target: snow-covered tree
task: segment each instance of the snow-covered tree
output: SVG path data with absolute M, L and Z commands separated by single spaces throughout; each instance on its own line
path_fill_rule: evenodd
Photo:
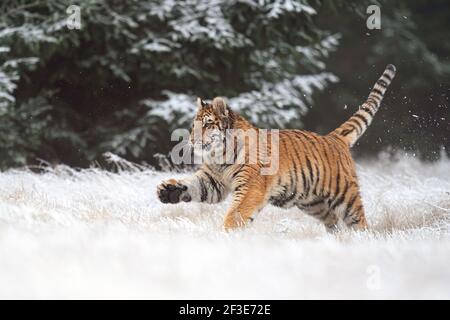
M 161 146 L 160 139 L 167 139 L 170 129 L 188 124 L 193 114 L 195 97 L 211 98 L 216 95 L 226 96 L 234 109 L 247 114 L 256 124 L 282 126 L 291 120 L 301 124 L 301 116 L 308 111 L 314 93 L 326 87 L 329 82 L 336 81 L 336 77 L 325 70 L 325 58 L 338 44 L 339 35 L 325 32 L 315 26 L 314 19 L 319 2 L 302 0 L 184 0 L 136 0 L 132 1 L 102 0 L 71 1 L 59 0 L 33 1 L 17 0 L 1 4 L 0 28 L 0 161 L 3 166 L 24 164 L 37 158 L 83 165 L 95 159 L 104 152 L 111 151 L 139 160 L 150 160 L 156 151 L 168 152 L 168 146 Z M 74 4 L 79 6 L 81 15 L 81 29 L 67 27 L 68 7 Z
M 327 70 L 328 55 L 338 47 L 341 35 L 330 25 L 323 29 L 319 18 L 324 7 L 341 12 L 365 11 L 367 1 L 321 0 L 84 0 L 17 0 L 0 2 L 0 167 L 32 163 L 37 158 L 76 165 L 85 166 L 109 150 L 136 161 L 152 161 L 154 153 L 166 153 L 170 150 L 169 135 L 174 127 L 186 126 L 193 116 L 196 95 L 208 99 L 218 95 L 228 97 L 231 107 L 247 116 L 256 124 L 265 127 L 302 126 L 302 119 L 313 105 L 315 95 L 338 78 Z M 80 7 L 81 28 L 68 28 L 67 21 L 70 14 L 67 10 L 72 4 Z

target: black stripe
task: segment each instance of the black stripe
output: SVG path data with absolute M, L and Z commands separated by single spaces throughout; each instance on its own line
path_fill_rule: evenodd
M 303 153 L 303 154 L 305 157 L 306 165 L 308 168 L 308 178 L 309 178 L 308 182 L 311 182 L 312 180 L 312 176 L 311 178 L 312 172 L 311 162 L 310 162 L 308 157 L 307 157 L 306 153 Z M 299 140 L 303 147 L 303 150 L 306 151 L 306 146 L 301 138 L 299 138 Z M 295 131 L 295 134 L 304 136 L 302 132 L 300 131 Z M 309 186 L 309 183 L 308 184 Z
M 323 187 L 323 191 L 324 195 L 326 194 L 325 191 L 326 176 L 327 177 L 331 180 L 331 174 L 332 174 L 331 170 L 331 166 L 330 159 L 328 156 L 327 150 L 327 146 L 325 146 L 324 149 L 324 153 L 326 160 L 326 161 L 324 164 L 324 172 Z M 329 190 L 328 191 L 329 193 Z
M 332 191 L 332 182 L 334 181 L 333 176 L 334 175 L 330 172 L 330 173 L 329 192 L 331 195 Z M 337 150 L 337 148 L 335 144 L 331 144 L 330 147 L 331 148 L 336 152 L 335 157 L 337 153 L 339 156 L 339 150 Z M 337 178 L 339 181 L 340 177 L 339 164 L 337 163 Z M 331 162 L 330 164 L 330 170 L 331 172 Z
M 331 168 L 331 162 L 330 164 L 330 174 L 329 189 L 329 194 L 333 193 L 332 192 L 332 185 L 333 179 L 332 175 L 333 175 L 331 171 L 332 171 Z M 339 172 L 338 170 L 338 174 L 337 178 L 339 179 Z
M 382 98 L 383 94 L 379 89 L 375 88 L 373 88 L 371 93 L 375 93 L 380 95 Z
M 340 186 L 341 184 L 341 166 L 339 165 L 337 165 L 337 168 L 338 172 L 336 178 L 336 189 L 334 193 L 334 196 L 338 196 L 341 188 Z
M 289 172 L 289 173 L 291 180 L 291 195 L 287 198 L 287 202 L 291 201 L 293 199 L 297 196 L 297 167 L 294 159 L 292 159 L 293 164 L 293 168 L 295 176 L 293 179 L 292 176 L 290 169 Z M 295 151 L 295 148 L 294 143 L 289 134 L 287 137 L 291 143 Z
M 233 190 L 236 192 L 240 192 L 240 189 L 246 185 L 246 183 L 244 182 L 240 184 Z
M 202 202 L 206 201 L 207 197 L 207 189 L 202 179 L 200 177 L 199 179 L 200 188 L 201 194 L 201 202 Z
M 285 202 L 285 204 L 291 201 L 295 198 L 297 194 L 295 182 L 295 179 L 292 178 L 292 176 L 289 171 L 291 186 L 291 190 L 290 195 L 286 197 Z
M 366 127 L 370 125 L 369 124 L 367 120 L 363 115 L 357 113 L 353 115 L 355 116 L 353 117 L 355 117 L 361 120 L 365 123 Z
M 393 79 L 386 71 L 384 74 L 383 72 L 382 78 L 384 76 L 385 77 L 390 81 L 394 80 Z
M 287 188 L 284 184 L 282 187 L 283 189 L 282 193 L 281 193 L 277 196 L 273 196 L 269 199 L 270 203 L 274 205 L 275 206 L 281 207 L 285 205 L 287 201 L 286 199 L 287 189 Z
M 343 203 L 348 190 L 348 184 L 346 180 L 345 184 L 343 192 L 342 192 L 331 206 L 331 207 L 329 208 L 334 209 Z
M 311 162 L 307 154 L 305 154 L 306 162 L 307 160 L 307 166 L 309 171 L 309 175 L 310 187 L 312 189 L 308 191 L 314 191 L 314 174 Z
M 323 199 L 319 199 L 321 198 L 312 201 L 308 203 L 300 203 L 301 206 L 306 207 L 311 207 L 315 206 L 319 204 L 323 204 Z
M 303 182 L 303 194 L 308 194 L 309 192 L 309 184 L 306 180 L 306 177 L 303 169 L 302 167 L 300 168 Z
M 346 211 L 345 209 L 344 219 L 350 215 L 351 209 L 355 202 L 358 196 L 358 193 L 355 193 L 355 194 L 350 200 L 347 204 Z
M 341 132 L 342 137 L 343 136 L 346 136 L 356 130 L 356 127 L 350 123 L 345 123 L 351 127 L 351 129 L 346 129 Z
M 206 172 L 204 172 L 205 174 L 208 178 L 210 183 L 214 189 L 217 195 L 218 201 L 220 201 L 222 197 L 221 191 L 220 190 L 217 184 L 215 179 L 210 175 Z
M 348 129 L 343 131 L 342 130 L 341 135 L 345 137 L 346 136 L 354 131 L 353 129 Z
M 282 196 L 281 196 L 276 199 L 277 205 L 281 207 L 285 205 L 288 202 L 292 200 L 295 195 L 292 194 L 292 192 L 291 190 L 289 197 L 288 194 L 288 186 L 283 186 L 284 191 Z M 289 167 L 288 173 L 290 182 L 289 189 L 292 189 L 293 183 L 294 185 L 294 180 L 293 178 Z M 288 153 L 288 150 L 285 139 L 282 139 L 281 141 L 286 153 Z M 288 137 L 288 135 L 285 136 Z
M 320 185 L 319 182 L 321 177 L 323 176 L 322 189 L 323 190 L 324 189 L 325 177 L 325 172 L 322 172 L 319 170 L 319 166 L 317 166 L 318 172 L 317 178 L 316 193 L 317 195 L 318 191 L 317 189 Z M 325 167 L 324 162 L 325 162 L 323 158 L 320 150 L 318 146 L 314 141 L 311 141 L 311 142 L 319 157 L 322 164 L 323 170 L 325 171 Z M 316 140 L 319 145 L 320 143 L 319 138 L 314 135 L 312 135 L 312 139 Z
M 328 171 L 328 158 L 326 155 L 326 150 L 325 152 L 326 147 L 324 147 L 323 153 L 327 159 L 325 161 L 320 150 L 318 150 L 319 154 L 320 159 L 321 157 L 322 165 L 322 170 L 321 175 L 322 177 L 321 194 L 325 194 L 325 186 L 327 175 L 328 177 L 330 173 Z
M 337 172 L 338 170 L 337 174 L 336 185 L 336 190 L 335 195 L 337 196 L 339 194 L 340 190 L 340 178 L 341 180 L 340 173 L 340 165 L 337 165 Z
M 317 158 L 313 149 L 314 149 L 314 144 L 310 137 L 309 139 L 310 141 L 311 150 L 310 148 L 311 153 L 311 157 L 312 155 L 314 162 L 313 160 L 312 164 L 315 170 L 315 175 L 314 180 L 312 186 L 313 194 L 316 193 L 316 188 L 319 181 L 320 176 L 320 172 L 318 164 L 319 162 Z
M 387 88 L 391 82 L 389 79 L 390 78 L 385 77 L 385 75 L 382 75 L 380 78 L 380 80 L 384 81 L 386 83 L 386 87 L 384 88 Z
M 300 169 L 302 177 L 303 183 L 303 194 L 305 195 L 309 194 L 310 189 L 309 182 L 308 180 L 307 182 L 306 176 L 304 171 L 305 169 L 303 165 L 301 165 Z M 299 144 L 300 142 L 303 147 L 303 151 L 304 150 L 306 149 L 304 144 L 301 138 L 298 138 Z M 298 135 L 301 133 L 298 131 L 293 132 L 297 135 Z M 305 157 L 306 160 L 306 157 L 304 153 L 303 154 Z M 301 164 L 303 164 L 302 162 Z
M 356 125 L 357 133 L 360 134 L 362 132 L 363 128 L 360 122 L 357 121 L 357 120 L 352 117 L 352 118 L 349 119 L 349 122 Z
M 381 101 L 384 96 L 384 94 L 379 90 L 375 88 L 370 92 L 370 93 L 368 97 L 368 98 L 372 98 L 378 100 L 376 101 Z
M 241 169 L 246 165 L 242 164 L 238 170 L 233 173 L 232 178 L 234 179 L 241 171 Z
M 371 108 L 367 106 L 363 106 L 362 108 L 361 106 L 361 110 L 362 110 L 368 113 L 373 117 L 375 113 L 373 112 L 372 108 Z
M 295 160 L 293 159 L 294 168 L 296 180 L 298 180 L 298 168 Z M 293 149 L 296 157 L 300 162 L 300 156 L 298 152 L 297 147 L 296 149 L 293 145 Z M 295 142 L 290 136 L 289 138 L 294 146 Z
M 379 106 L 379 104 L 381 100 L 379 99 L 380 101 L 374 99 L 373 96 L 369 96 L 367 100 L 366 99 L 366 103 L 371 104 L 375 106 L 377 109 Z
M 383 99 L 383 96 L 376 93 L 371 92 L 369 98 L 367 98 L 375 101 L 376 101 L 377 106 L 378 105 L 380 104 L 382 99 Z
M 363 205 L 361 204 L 359 205 L 355 208 L 354 213 L 358 213 L 363 209 Z
M 384 80 L 380 79 L 377 81 L 377 85 L 378 84 L 383 87 L 386 88 L 387 88 L 388 85 Z

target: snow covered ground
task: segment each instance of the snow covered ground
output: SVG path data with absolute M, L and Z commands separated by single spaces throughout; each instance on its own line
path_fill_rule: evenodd
M 267 299 L 336 298 L 450 298 L 450 159 L 431 164 L 423 164 L 413 159 L 403 158 L 399 161 L 381 160 L 358 164 L 363 196 L 371 231 L 359 233 L 343 231 L 335 235 L 328 235 L 320 224 L 296 210 L 283 210 L 269 206 L 264 209 L 249 229 L 228 234 L 222 231 L 221 224 L 228 202 L 216 205 L 185 203 L 174 205 L 163 205 L 156 200 L 155 188 L 161 179 L 180 175 L 128 168 L 115 175 L 99 169 L 76 171 L 66 167 L 56 167 L 41 175 L 24 170 L 0 172 L 0 298 L 180 298 L 225 299 L 256 298 Z

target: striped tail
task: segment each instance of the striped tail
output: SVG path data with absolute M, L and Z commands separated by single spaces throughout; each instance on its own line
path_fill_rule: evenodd
M 396 70 L 395 65 L 389 64 L 380 78 L 375 84 L 367 99 L 353 116 L 338 128 L 331 133 L 339 136 L 349 144 L 350 148 L 359 139 L 369 126 L 375 114 L 378 110 L 386 90 L 395 76 Z

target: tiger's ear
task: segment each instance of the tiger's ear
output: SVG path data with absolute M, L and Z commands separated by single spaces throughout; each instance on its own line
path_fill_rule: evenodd
M 197 97 L 197 105 L 199 109 L 201 109 L 207 105 L 208 104 L 199 97 Z
M 228 117 L 229 113 L 229 109 L 228 105 L 225 100 L 221 97 L 217 97 L 213 99 L 212 104 L 213 107 L 216 112 L 222 117 Z

